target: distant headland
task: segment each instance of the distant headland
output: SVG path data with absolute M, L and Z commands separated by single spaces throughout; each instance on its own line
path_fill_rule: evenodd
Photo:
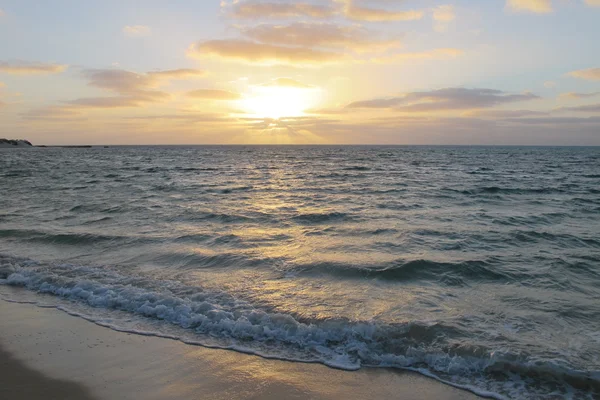
M 10 139 L 0 138 L 0 148 L 20 148 L 43 147 L 52 147 L 75 148 L 91 148 L 91 145 L 74 145 L 54 146 L 40 145 L 34 146 L 30 141 L 22 139 Z M 103 146 L 106 148 L 109 146 Z
M 20 139 L 16 140 L 12 140 L 8 139 L 0 138 L 0 148 L 21 147 L 33 147 L 32 143 L 27 140 Z

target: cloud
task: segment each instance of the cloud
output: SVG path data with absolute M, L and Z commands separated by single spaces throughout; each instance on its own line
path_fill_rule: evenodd
M 102 109 L 111 108 L 134 107 L 138 107 L 151 100 L 149 98 L 130 96 L 119 96 L 115 97 L 104 97 L 82 98 L 66 102 L 70 105 L 85 108 L 98 108 Z
M 149 75 L 155 77 L 167 79 L 177 79 L 198 78 L 207 76 L 207 71 L 203 70 L 195 69 L 177 69 L 173 70 L 152 71 L 147 73 Z
M 549 13 L 553 11 L 551 0 L 507 0 L 506 7 L 511 10 L 517 12 L 543 13 Z
M 558 124 L 565 125 L 572 125 L 583 124 L 585 125 L 592 124 L 596 125 L 600 123 L 600 117 L 589 117 L 585 118 L 577 117 L 542 117 L 538 118 L 528 118 L 510 119 L 506 119 L 505 121 L 517 123 L 527 124 L 534 125 L 547 125 L 554 126 Z
M 140 73 L 118 69 L 89 69 L 82 72 L 83 76 L 88 80 L 88 85 L 94 87 L 117 94 L 119 96 L 81 98 L 67 102 L 70 106 L 86 108 L 105 108 L 138 107 L 148 103 L 163 101 L 171 98 L 170 94 L 156 89 L 167 80 L 174 79 L 183 79 L 203 75 L 205 71 L 190 69 L 182 69 L 158 71 L 154 71 L 147 73 Z
M 5 13 L 1 8 L 0 10 L 0 17 L 4 16 L 5 14 Z
M 0 108 L 6 105 L 6 103 L 5 103 L 0 100 Z M 0 82 L 0 88 L 1 90 L 4 86 L 5 88 L 5 84 L 2 82 Z
M 192 91 L 186 93 L 187 96 L 197 99 L 212 100 L 222 100 L 224 101 L 237 100 L 241 98 L 241 94 L 223 90 L 201 89 Z
M 213 114 L 197 113 L 189 113 L 187 114 L 167 114 L 151 115 L 127 117 L 124 119 L 131 120 L 135 120 L 152 121 L 156 120 L 175 121 L 179 121 L 185 124 L 190 123 L 224 122 L 232 122 L 237 120 L 225 114 L 219 114 L 211 113 Z
M 339 53 L 317 50 L 301 47 L 289 47 L 260 43 L 244 40 L 233 39 L 231 40 L 214 40 L 192 44 L 188 50 L 188 56 L 195 57 L 203 57 L 210 56 L 237 61 L 252 63 L 271 65 L 276 64 L 319 64 L 339 61 L 343 59 L 344 55 Z
M 600 112 L 600 104 L 590 104 L 592 105 L 587 105 L 571 107 L 562 107 L 555 110 L 560 112 L 562 111 L 579 112 L 596 113 Z
M 313 109 L 309 109 L 305 110 L 305 113 L 309 114 L 320 115 L 336 115 L 347 114 L 353 112 L 350 108 L 317 108 Z
M 0 72 L 19 75 L 46 74 L 55 74 L 63 72 L 67 69 L 67 65 L 62 65 L 50 63 L 31 62 L 19 61 L 7 62 L 9 61 L 0 61 Z
M 31 110 L 21 114 L 21 117 L 28 120 L 41 120 L 48 121 L 46 120 L 54 121 L 58 120 L 62 121 L 67 120 L 76 120 L 83 119 L 80 112 L 76 110 L 67 107 L 61 106 L 49 106 L 47 107 L 39 108 Z
M 268 82 L 258 85 L 265 87 L 283 87 L 287 88 L 306 89 L 315 89 L 316 86 L 302 83 L 290 78 L 277 78 Z
M 202 70 L 190 69 L 183 69 L 152 71 L 147 73 L 139 73 L 118 69 L 89 69 L 83 71 L 83 75 L 88 79 L 88 85 L 113 91 L 122 94 L 140 93 L 159 86 L 165 81 L 176 79 L 184 79 L 204 76 L 206 72 Z
M 560 99 L 564 99 L 568 100 L 573 99 L 578 99 L 594 97 L 600 95 L 600 92 L 582 93 L 571 92 L 567 93 L 564 93 L 559 96 Z
M 144 37 L 149 36 L 151 35 L 151 31 L 150 27 L 143 25 L 137 25 L 129 26 L 130 25 L 123 27 L 122 31 L 126 36 L 133 37 Z
M 381 98 L 351 103 L 346 107 L 351 108 L 368 108 L 395 109 L 399 111 L 414 112 L 446 111 L 451 110 L 464 110 L 484 108 L 489 108 L 499 105 L 508 103 L 538 99 L 539 97 L 531 93 L 519 94 L 508 94 L 499 90 L 485 89 L 447 88 L 426 92 L 414 92 L 395 97 Z
M 355 5 L 353 0 L 346 0 L 344 11 L 345 16 L 350 19 L 360 21 L 378 22 L 393 21 L 402 21 L 419 20 L 423 18 L 425 13 L 421 10 L 398 11 L 394 11 L 361 7 Z
M 600 7 L 600 0 L 585 0 L 585 2 L 588 6 L 595 7 Z
M 333 16 L 336 12 L 335 8 L 327 6 L 315 5 L 308 3 L 281 3 L 271 2 L 249 1 L 244 1 L 233 5 L 229 13 L 232 17 L 242 19 L 257 19 L 280 18 L 302 17 L 323 18 L 327 18 Z
M 435 22 L 434 29 L 438 32 L 443 32 L 447 30 L 450 22 L 454 21 L 456 17 L 455 11 L 453 5 L 441 5 L 434 8 L 432 16 Z
M 181 68 L 179 69 L 173 69 L 161 71 L 151 71 L 147 74 L 158 78 L 171 79 L 204 78 L 207 74 L 207 72 L 201 69 Z
M 589 69 L 579 70 L 571 72 L 567 75 L 569 75 L 573 77 L 588 80 L 600 80 L 600 68 L 591 68 Z
M 544 87 L 549 88 L 553 88 L 557 86 L 557 83 L 553 81 L 548 81 L 544 82 Z
M 474 110 L 468 112 L 464 114 L 465 116 L 483 118 L 505 119 L 506 118 L 518 118 L 530 116 L 536 116 L 547 115 L 550 113 L 541 111 L 521 110 Z
M 371 62 L 384 63 L 388 63 L 401 62 L 415 60 L 444 59 L 447 58 L 455 58 L 464 55 L 464 51 L 459 49 L 451 48 L 440 48 L 427 51 L 406 53 L 399 53 L 372 59 Z
M 252 27 L 242 28 L 242 33 L 253 40 L 270 44 L 291 46 L 337 48 L 346 48 L 361 52 L 366 51 L 381 51 L 401 46 L 400 40 L 395 40 L 377 38 L 370 32 L 361 26 L 347 26 L 330 23 L 306 22 L 297 22 L 287 25 L 279 25 L 263 24 Z
M 128 93 L 156 86 L 157 82 L 155 78 L 150 75 L 142 74 L 124 70 L 112 69 L 91 69 L 83 71 L 83 74 L 88 80 L 89 85 L 104 89 L 112 90 L 119 93 Z

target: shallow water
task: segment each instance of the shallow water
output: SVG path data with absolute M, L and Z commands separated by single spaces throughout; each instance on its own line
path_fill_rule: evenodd
M 238 349 L 270 357 L 325 363 L 338 368 L 355 369 L 364 366 L 386 366 L 415 369 L 449 383 L 503 399 L 594 398 L 600 395 L 600 148 L 467 147 L 216 147 L 124 147 L 81 149 L 12 149 L 0 151 L 0 278 L 5 285 L 24 286 L 39 294 L 34 301 L 56 306 L 114 328 L 180 338 L 186 342 Z M 5 298 L 18 295 L 0 286 Z

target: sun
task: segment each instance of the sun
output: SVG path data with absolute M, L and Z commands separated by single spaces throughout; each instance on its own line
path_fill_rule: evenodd
M 285 87 L 259 87 L 253 89 L 252 93 L 243 99 L 240 104 L 243 110 L 260 118 L 267 118 L 278 119 L 288 117 L 296 117 L 303 116 L 306 110 L 312 108 L 318 100 L 318 93 L 313 90 Z

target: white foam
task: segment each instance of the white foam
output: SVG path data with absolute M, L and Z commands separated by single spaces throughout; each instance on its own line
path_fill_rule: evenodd
M 393 327 L 371 323 L 349 323 L 345 321 L 330 321 L 313 324 L 301 323 L 290 315 L 265 312 L 224 292 L 210 292 L 198 287 L 188 287 L 176 281 L 158 281 L 141 275 L 133 276 L 108 267 L 93 267 L 69 265 L 48 265 L 31 262 L 15 262 L 0 258 L 0 270 L 10 270 L 10 274 L 0 284 L 25 287 L 36 292 L 54 295 L 70 302 L 54 305 L 36 303 L 40 306 L 55 308 L 114 330 L 181 341 L 188 344 L 229 349 L 264 357 L 304 362 L 318 362 L 338 369 L 355 370 L 363 366 L 401 368 L 415 371 L 451 385 L 494 399 L 517 398 L 535 398 L 541 394 L 514 375 L 510 381 L 495 381 L 484 372 L 498 364 L 509 365 L 510 356 L 498 351 L 486 358 L 448 355 L 442 348 L 401 346 L 401 331 L 409 329 L 411 324 Z M 115 310 L 180 328 L 195 335 L 172 334 L 159 326 L 152 330 L 134 329 L 116 318 L 106 319 L 93 310 Z M 567 373 L 586 374 L 579 371 L 570 371 L 558 362 L 544 364 L 545 371 L 557 370 L 556 376 Z M 387 352 L 386 342 L 391 334 L 395 335 L 394 354 Z M 524 369 L 538 367 L 524 359 L 520 367 Z M 81 311 L 81 305 L 93 307 Z M 78 305 L 78 311 L 68 305 Z

